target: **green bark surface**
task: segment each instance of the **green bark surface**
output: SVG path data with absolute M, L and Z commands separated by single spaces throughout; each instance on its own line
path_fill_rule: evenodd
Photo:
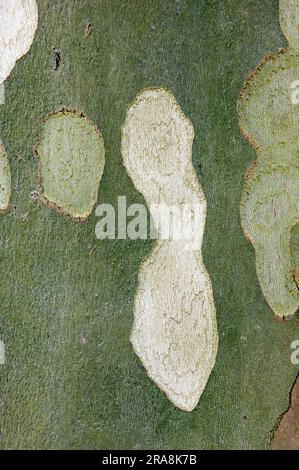
M 2 272 L 0 287 L 0 338 L 6 346 L 6 364 L 0 367 L 0 448 L 145 449 L 268 448 L 271 432 L 279 416 L 288 406 L 289 392 L 298 370 L 290 361 L 290 343 L 299 338 L 298 317 L 286 323 L 276 321 L 264 298 L 257 279 L 253 246 L 245 240 L 240 223 L 240 204 L 245 171 L 256 154 L 238 130 L 236 103 L 245 78 L 267 54 L 287 45 L 280 30 L 277 0 L 148 0 L 39 0 L 39 29 L 29 54 L 20 61 L 5 84 L 6 102 L 0 109 L 0 135 L 10 160 L 12 176 L 12 211 L 0 216 L 0 256 Z M 33 197 L 38 187 L 38 163 L 33 150 L 41 138 L 46 115 L 64 107 L 77 109 L 91 119 L 101 131 L 105 142 L 106 161 L 98 201 L 116 205 L 118 195 L 126 195 L 128 204 L 145 202 L 133 186 L 122 164 L 120 151 L 121 129 L 129 105 L 142 88 L 165 85 L 173 92 L 183 111 L 192 121 L 195 131 L 193 163 L 209 204 L 204 241 L 204 262 L 212 280 L 220 340 L 216 365 L 197 408 L 191 413 L 177 410 L 150 379 L 132 349 L 129 339 L 133 322 L 133 305 L 139 267 L 155 243 L 148 241 L 97 241 L 95 234 L 96 217 L 93 212 L 85 224 L 78 224 Z M 299 234 L 295 232 L 292 245 L 295 254 Z

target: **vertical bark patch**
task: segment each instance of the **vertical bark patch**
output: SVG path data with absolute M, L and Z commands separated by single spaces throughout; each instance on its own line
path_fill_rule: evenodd
M 5 346 L 3 342 L 3 341 L 0 340 L 0 365 L 4 365 L 5 363 Z
M 198 403 L 215 363 L 218 345 L 217 323 L 211 282 L 202 260 L 201 252 L 206 216 L 206 200 L 198 181 L 192 163 L 192 148 L 194 133 L 192 124 L 182 111 L 172 94 L 163 88 L 144 90 L 137 98 L 128 111 L 122 134 L 122 154 L 124 163 L 136 189 L 141 192 L 150 208 L 157 230 L 157 243 L 153 251 L 140 268 L 139 283 L 135 299 L 134 322 L 131 340 L 135 352 L 142 362 L 149 376 L 176 406 L 186 411 L 192 411 Z M 165 239 L 162 234 L 165 227 L 166 218 L 157 219 L 157 213 L 153 209 L 153 205 L 174 207 L 179 210 L 186 205 L 195 210 L 198 216 L 197 230 L 189 234 L 189 239 Z
M 9 208 L 11 193 L 11 175 L 10 168 L 7 156 L 4 148 L 0 143 L 0 212 L 4 212 Z
M 299 221 L 299 143 L 298 134 L 299 104 L 296 93 L 299 74 L 299 49 L 297 24 L 299 24 L 299 0 L 280 0 L 280 14 L 283 30 L 290 44 L 288 48 L 264 60 L 257 68 L 246 82 L 238 103 L 239 120 L 241 129 L 245 136 L 257 150 L 257 159 L 246 176 L 241 206 L 241 214 L 242 226 L 245 234 L 255 247 L 257 275 L 265 298 L 277 317 L 284 319 L 295 315 L 299 305 L 299 293 L 295 274 L 298 267 L 292 253 L 291 233 Z

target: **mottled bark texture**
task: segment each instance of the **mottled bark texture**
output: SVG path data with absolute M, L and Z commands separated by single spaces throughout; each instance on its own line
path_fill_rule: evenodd
M 236 101 L 245 78 L 265 56 L 288 45 L 279 26 L 278 0 L 100 0 L 38 0 L 39 23 L 30 52 L 19 60 L 5 83 L 5 104 L 0 106 L 0 135 L 8 157 L 12 176 L 11 211 L 0 216 L 0 256 L 2 273 L 0 287 L 0 340 L 5 344 L 5 365 L 0 365 L 0 448 L 147 449 L 270 448 L 270 430 L 288 406 L 289 392 L 299 369 L 290 362 L 291 343 L 298 338 L 298 318 L 288 322 L 277 322 L 261 291 L 256 273 L 254 250 L 244 237 L 240 224 L 240 203 L 246 169 L 256 154 L 240 133 L 236 113 Z M 126 195 L 128 204 L 145 203 L 143 196 L 134 187 L 121 160 L 121 129 L 131 103 L 142 89 L 161 85 L 172 91 L 183 112 L 194 126 L 193 165 L 207 202 L 207 215 L 202 254 L 213 288 L 219 335 L 217 361 L 197 407 L 190 413 L 177 409 L 150 379 L 130 344 L 135 298 L 140 267 L 155 245 L 155 241 L 97 240 L 95 234 L 96 217 L 93 212 L 82 225 L 36 198 L 39 186 L 38 169 L 39 160 L 33 152 L 44 133 L 46 116 L 62 109 L 75 109 L 89 118 L 101 132 L 105 143 L 105 166 L 97 201 L 116 205 L 118 195 Z

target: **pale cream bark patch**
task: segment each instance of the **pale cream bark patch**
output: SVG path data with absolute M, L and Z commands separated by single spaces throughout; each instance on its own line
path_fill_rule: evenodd
M 265 298 L 277 317 L 281 319 L 291 318 L 299 309 L 299 294 L 297 282 L 297 260 L 292 256 L 291 243 L 291 233 L 299 222 L 299 149 L 298 129 L 299 109 L 298 95 L 299 59 L 299 0 L 280 0 L 280 20 L 283 31 L 289 42 L 289 47 L 266 59 L 261 63 L 246 82 L 238 102 L 238 110 L 240 127 L 245 136 L 256 149 L 257 159 L 249 168 L 246 176 L 241 205 L 241 219 L 244 232 L 255 248 L 257 275 Z
M 289 43 L 290 47 L 295 49 L 299 49 L 299 0 L 280 0 L 280 20 L 281 28 Z
M 11 194 L 11 177 L 10 168 L 7 156 L 4 147 L 0 144 L 0 212 L 6 211 L 9 206 Z
M 6 104 L 5 103 L 5 87 L 3 82 L 1 85 L 0 83 L 0 105 Z
M 193 234 L 193 240 L 162 240 L 159 227 L 156 247 L 142 265 L 139 274 L 139 284 L 135 299 L 134 316 L 134 323 L 131 339 L 134 350 L 141 360 L 149 376 L 176 406 L 187 411 L 192 411 L 198 403 L 215 363 L 218 346 L 216 315 L 210 278 L 204 266 L 201 253 L 206 213 L 206 200 L 197 179 L 192 163 L 192 147 L 194 132 L 192 124 L 182 111 L 172 94 L 163 88 L 144 90 L 137 98 L 128 111 L 122 134 L 122 153 L 124 164 L 137 190 L 142 193 L 149 207 L 154 204 L 180 205 L 188 204 L 199 208 L 199 231 Z
M 3 342 L 3 341 L 0 340 L 0 365 L 4 365 L 5 363 L 5 346 Z
M 38 10 L 36 0 L 0 0 L 0 84 L 4 82 L 14 68 L 16 61 L 26 54 L 29 50 L 33 41 L 38 22 Z

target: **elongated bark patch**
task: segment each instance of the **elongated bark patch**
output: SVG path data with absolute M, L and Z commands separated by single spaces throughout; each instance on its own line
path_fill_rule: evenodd
M 250 168 L 246 177 L 241 207 L 242 228 L 255 247 L 257 274 L 265 297 L 276 315 L 281 318 L 289 317 L 296 313 L 299 305 L 299 293 L 294 274 L 298 268 L 291 253 L 291 234 L 294 227 L 299 221 L 299 146 L 298 131 L 299 109 L 298 93 L 299 67 L 299 33 L 297 27 L 299 23 L 299 0 L 280 0 L 280 12 L 282 28 L 290 44 L 288 48 L 264 60 L 246 83 L 239 100 L 238 107 L 241 130 L 257 150 L 257 160 Z
M 9 206 L 11 194 L 11 175 L 10 168 L 7 156 L 4 147 L 0 143 L 0 212 L 6 211 Z
M 0 365 L 4 365 L 5 363 L 5 346 L 3 342 L 3 341 L 0 340 Z
M 149 207 L 156 205 L 175 206 L 179 208 L 189 205 L 198 211 L 198 229 L 185 239 L 163 239 L 162 235 L 165 219 L 158 221 L 156 212 L 151 212 L 157 227 L 157 243 L 153 251 L 140 268 L 138 289 L 135 298 L 134 323 L 131 339 L 134 350 L 141 360 L 149 376 L 166 394 L 177 407 L 187 411 L 192 411 L 198 402 L 214 366 L 218 344 L 216 313 L 213 298 L 211 282 L 202 261 L 201 251 L 206 213 L 206 202 L 192 165 L 192 146 L 194 135 L 193 126 L 183 113 L 172 94 L 167 89 L 145 89 L 137 98 L 128 111 L 122 134 L 122 154 L 124 163 L 136 189 L 142 193 Z

